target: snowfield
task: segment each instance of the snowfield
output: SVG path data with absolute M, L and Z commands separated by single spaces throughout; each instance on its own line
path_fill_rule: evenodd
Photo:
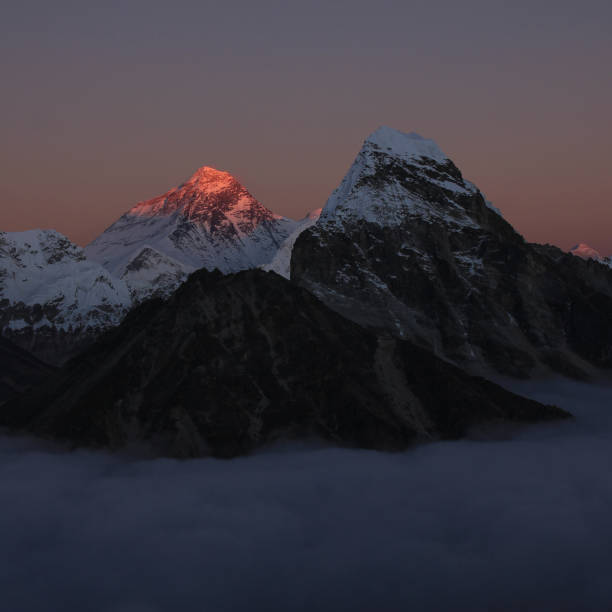
M 612 609 L 612 477 L 612 386 L 553 381 L 512 383 L 512 389 L 574 412 L 576 421 L 493 433 L 494 441 L 480 433 L 471 440 L 424 445 L 400 454 L 338 449 L 312 444 L 282 444 L 250 457 L 231 460 L 147 460 L 81 451 L 66 453 L 27 439 L 0 438 L 0 515 L 2 608 L 13 612 L 59 610 L 91 611 L 368 610 L 607 610 Z
M 46 326 L 67 330 L 87 327 L 100 328 L 118 324 L 131 304 L 128 288 L 123 281 L 113 277 L 98 263 L 87 260 L 82 249 L 55 230 L 37 230 L 18 232 L 0 232 L 0 300 L 6 300 L 6 308 L 20 306 L 27 310 L 32 321 L 27 322 L 22 319 L 13 319 L 7 323 L 12 330 L 19 330 L 31 325 L 35 328 Z M 49 321 L 43 314 L 46 308 L 53 313 L 53 322 Z

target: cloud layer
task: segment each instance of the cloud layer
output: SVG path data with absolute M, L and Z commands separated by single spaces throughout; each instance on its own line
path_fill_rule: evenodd
M 0 438 L 0 594 L 4 609 L 13 611 L 92 610 L 119 612 L 261 610 L 547 610 L 599 610 L 612 606 L 612 553 L 612 478 L 612 387 L 556 382 L 513 384 L 514 389 L 573 411 L 578 418 L 572 423 L 535 427 L 513 433 L 495 432 L 496 438 L 429 444 L 399 455 L 296 444 L 275 447 L 252 457 L 233 460 L 141 460 L 88 452 L 63 453 L 29 440 Z

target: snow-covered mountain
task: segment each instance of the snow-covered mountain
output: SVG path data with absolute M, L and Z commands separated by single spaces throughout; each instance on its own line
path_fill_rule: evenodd
M 554 247 L 528 244 L 512 227 L 432 140 L 382 127 L 369 136 L 341 184 L 330 197 L 317 223 L 297 236 L 291 259 L 291 279 L 319 296 L 328 305 L 362 325 L 384 329 L 397 336 L 414 339 L 441 356 L 476 372 L 491 371 L 523 376 L 548 368 L 579 376 L 594 365 L 612 368 L 612 272 L 602 266 L 593 266 Z
M 612 267 L 612 256 L 607 257 L 602 255 L 596 250 L 584 243 L 580 243 L 571 248 L 569 252 L 573 255 L 580 257 L 585 260 L 592 259 L 608 265 Z
M 272 261 L 268 264 L 261 266 L 264 271 L 273 271 L 282 276 L 288 279 L 290 278 L 290 264 L 293 247 L 298 237 L 302 232 L 316 223 L 320 216 L 322 209 L 318 208 L 307 214 L 303 219 L 299 221 L 297 226 L 291 234 L 287 237 L 278 250 Z
M 281 245 L 301 223 L 274 214 L 258 202 L 231 174 L 205 166 L 196 171 L 186 182 L 162 195 L 136 205 L 84 249 L 87 257 L 101 264 L 115 276 L 124 280 L 137 301 L 154 294 L 167 295 L 193 271 L 199 268 L 216 269 L 229 273 L 270 263 Z
M 346 222 L 365 221 L 388 226 L 401 225 L 407 217 L 417 217 L 430 223 L 441 221 L 457 227 L 477 227 L 468 212 L 455 200 L 459 196 L 472 196 L 479 192 L 473 184 L 463 179 L 459 171 L 433 140 L 426 139 L 415 133 L 405 134 L 387 127 L 381 127 L 367 138 L 360 153 L 339 187 L 332 193 L 321 214 L 322 223 L 341 225 Z M 379 172 L 388 161 L 393 161 L 391 180 L 385 186 Z M 417 182 L 430 189 L 436 188 L 446 195 L 439 201 L 429 198 L 430 193 L 417 187 Z M 407 188 L 401 185 L 402 178 L 410 178 L 411 185 Z M 485 201 L 486 206 L 500 214 L 489 202 Z
M 17 233 L 0 232 L 0 327 L 3 335 L 40 358 L 52 362 L 64 359 L 104 329 L 119 323 L 132 304 L 127 284 L 115 278 L 98 263 L 87 260 L 82 249 L 54 230 L 31 230 Z

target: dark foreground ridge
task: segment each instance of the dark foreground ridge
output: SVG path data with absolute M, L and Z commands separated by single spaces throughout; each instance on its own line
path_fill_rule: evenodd
M 132 443 L 144 444 L 157 454 L 184 457 L 207 455 L 229 457 L 246 453 L 279 437 L 319 436 L 336 444 L 397 451 L 416 441 L 464 436 L 470 427 L 487 423 L 540 421 L 568 417 L 565 411 L 517 396 L 479 377 L 473 377 L 407 341 L 369 332 L 334 312 L 308 292 L 273 273 L 251 270 L 227 276 L 203 270 L 194 273 L 168 301 L 152 300 L 135 309 L 119 327 L 104 334 L 98 342 L 63 367 L 50 381 L 5 406 L 0 414 L 3 425 L 82 446 L 118 449 Z
M 51 374 L 55 370 L 26 351 L 0 336 L 0 404 L 19 392 L 23 392 L 31 386 L 38 383 Z

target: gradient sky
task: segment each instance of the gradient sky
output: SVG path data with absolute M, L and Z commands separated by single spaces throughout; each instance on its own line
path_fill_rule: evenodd
M 10 231 L 51 226 L 84 245 L 137 201 L 153 197 L 180 183 L 202 164 L 233 172 L 266 207 L 294 218 L 323 205 L 348 168 L 367 134 L 382 124 L 432 137 L 527 239 L 567 247 L 583 241 L 606 254 L 612 253 L 612 175 L 608 156 L 612 134 L 612 3 L 608 1 L 423 1 L 279 2 L 131 1 L 79 2 L 11 0 L 4 3 L 0 23 L 0 229 Z

